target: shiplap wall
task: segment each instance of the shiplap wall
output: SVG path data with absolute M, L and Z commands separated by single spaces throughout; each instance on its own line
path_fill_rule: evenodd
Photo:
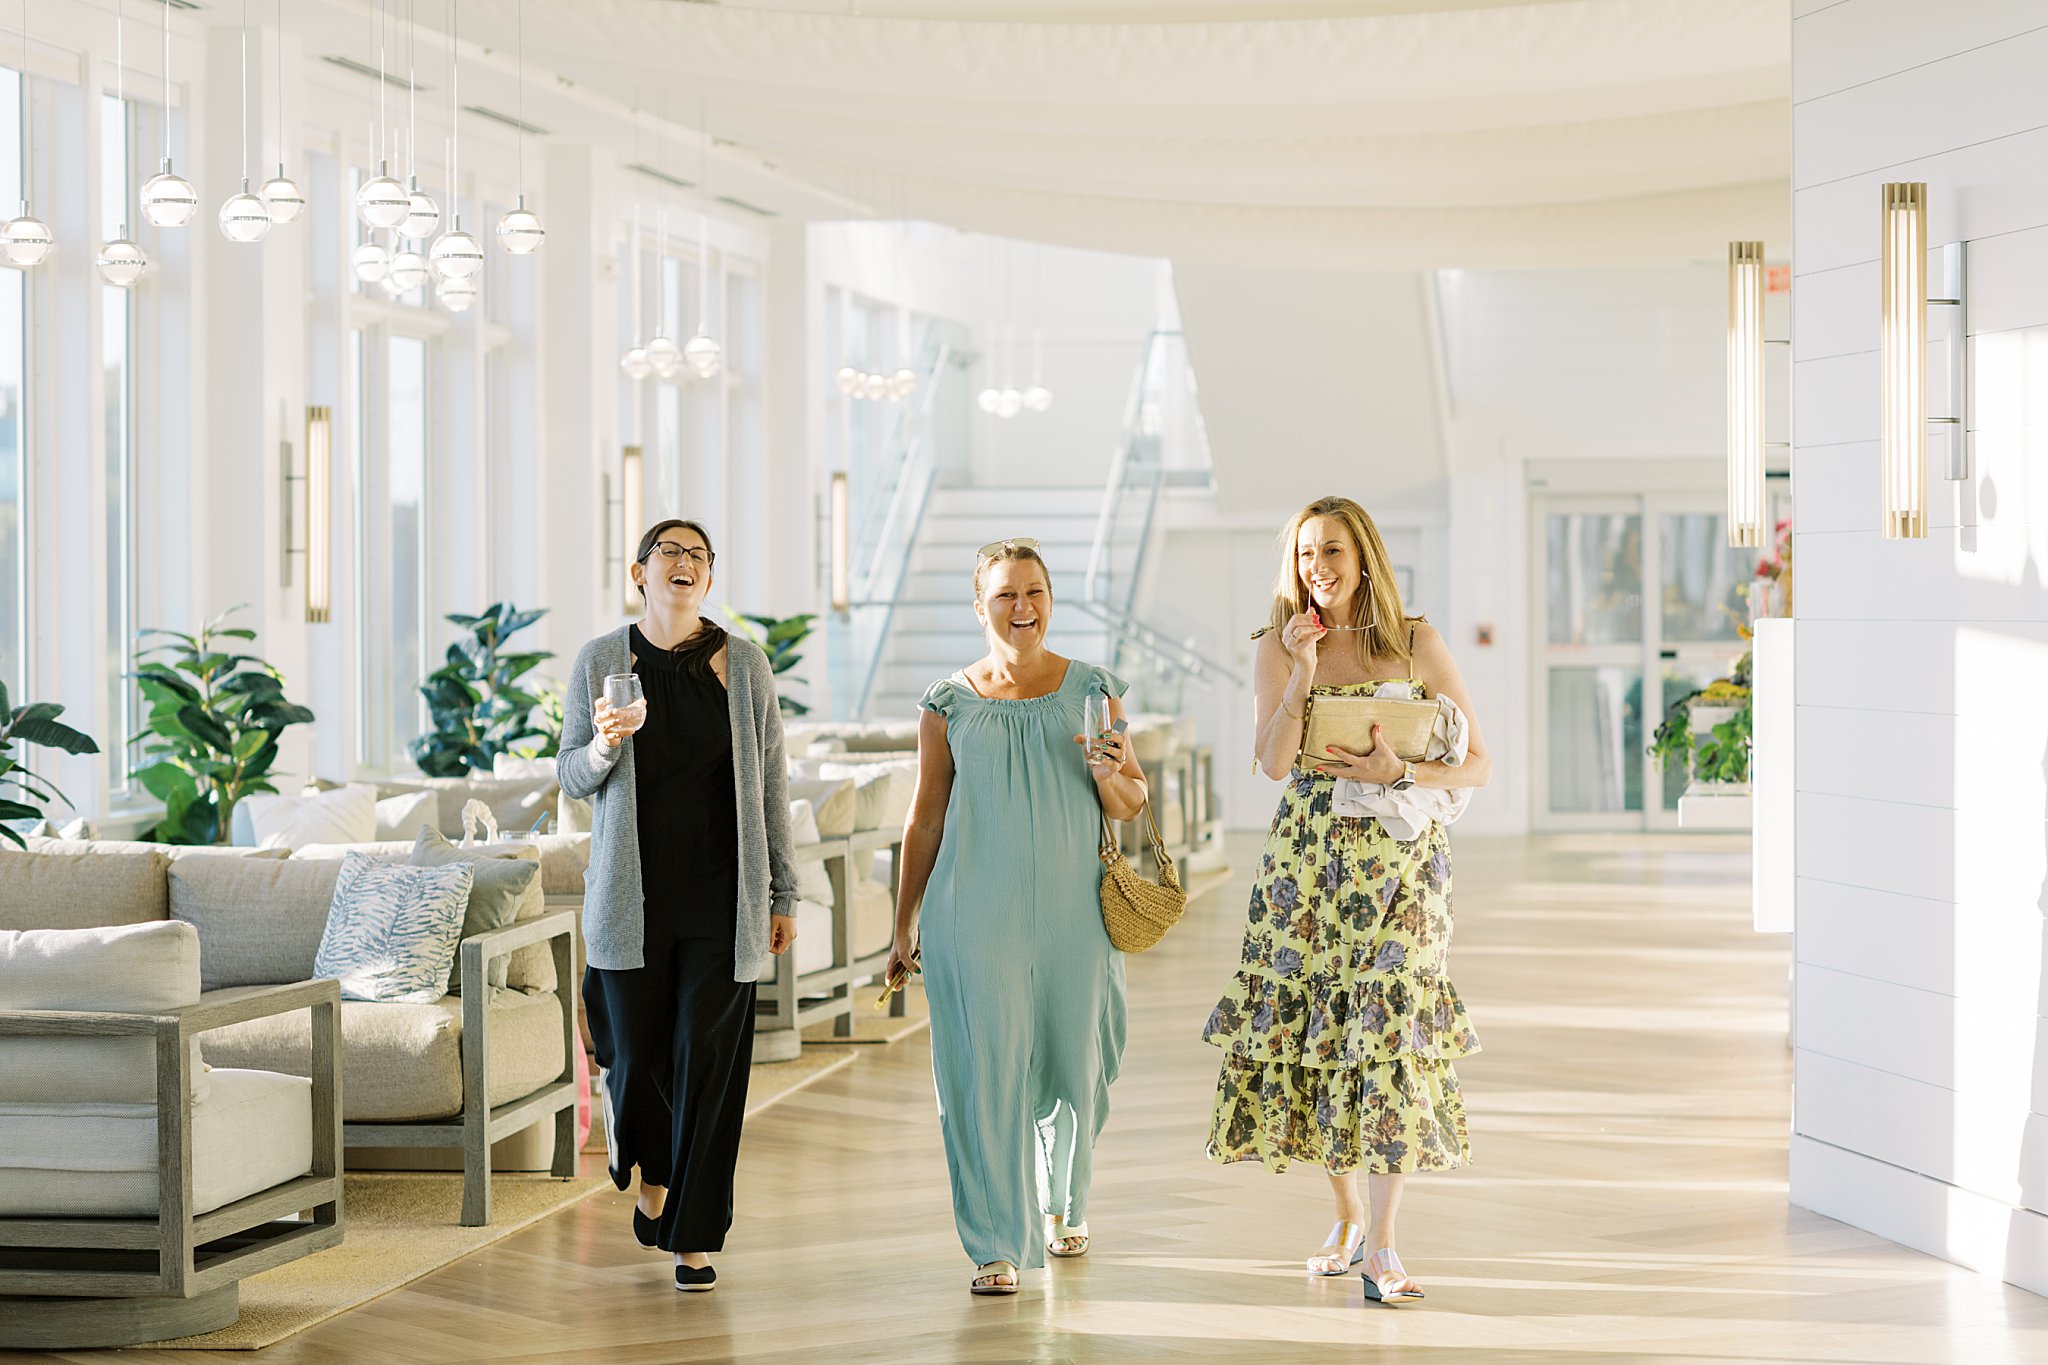
M 2048 1051 L 2042 933 L 2048 835 L 2048 257 L 2048 7 L 2036 0 L 1794 0 L 1795 522 L 1797 641 L 1797 1050 L 1792 1201 L 2041 1292 L 2048 1292 Z M 1930 242 L 1967 241 L 1975 466 L 1968 482 L 1947 483 L 1936 457 L 1927 540 L 1886 543 L 1878 533 L 1878 185 L 1894 179 L 1928 182 Z M 1929 411 L 1946 404 L 1937 378 Z

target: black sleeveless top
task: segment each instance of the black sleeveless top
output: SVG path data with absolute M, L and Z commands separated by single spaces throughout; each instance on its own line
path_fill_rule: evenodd
M 717 681 L 693 678 L 674 653 L 652 646 L 635 625 L 629 633 L 634 672 L 640 677 L 647 704 L 647 720 L 633 738 L 636 776 L 636 812 L 647 938 L 650 945 L 662 939 L 721 939 L 729 949 L 735 940 L 738 862 L 737 801 L 727 689 Z

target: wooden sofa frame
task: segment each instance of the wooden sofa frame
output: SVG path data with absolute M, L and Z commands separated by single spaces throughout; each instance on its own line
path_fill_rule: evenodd
M 889 889 L 893 906 L 901 857 L 901 831 L 876 829 L 797 848 L 794 855 L 799 863 L 824 862 L 833 886 L 833 956 L 831 965 L 803 975 L 795 972 L 792 958 L 777 959 L 774 978 L 763 983 L 757 999 L 757 1033 L 788 1030 L 800 1031 L 814 1023 L 831 1020 L 835 1037 L 851 1037 L 858 999 L 852 991 L 853 983 L 877 977 L 886 967 L 888 949 L 856 958 L 852 944 L 852 882 L 857 873 L 880 849 L 892 849 Z M 906 998 L 899 992 L 890 1003 L 890 1014 L 902 1017 Z
M 491 1222 L 491 1145 L 552 1114 L 556 1122 L 551 1176 L 567 1179 L 577 1174 L 575 1051 L 582 1046 L 578 1032 L 580 970 L 574 913 L 555 910 L 528 921 L 464 938 L 459 947 L 463 981 L 486 982 L 488 965 L 529 944 L 548 942 L 553 956 L 563 1029 L 563 1069 L 557 1078 L 526 1095 L 498 1105 L 489 1106 L 487 1084 L 490 1037 L 487 989 L 467 991 L 462 995 L 462 1112 L 446 1120 L 345 1123 L 342 1140 L 349 1147 L 458 1147 L 462 1150 L 464 1189 L 461 1222 L 467 1227 Z
M 0 1348 L 79 1348 L 124 1345 L 220 1329 L 239 1317 L 239 1280 L 341 1242 L 344 1234 L 338 984 L 328 979 L 235 992 L 234 997 L 144 1014 L 82 1011 L 0 1011 L 0 1037 L 151 1037 L 155 1043 L 160 1206 L 156 1218 L 0 1217 Z M 312 1167 L 310 1173 L 203 1214 L 193 1214 L 191 1040 L 206 1031 L 301 1009 L 312 1010 Z M 283 1221 L 311 1209 L 311 1221 Z

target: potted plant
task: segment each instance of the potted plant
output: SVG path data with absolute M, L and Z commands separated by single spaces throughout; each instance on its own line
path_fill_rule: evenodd
M 250 793 L 276 791 L 267 776 L 277 756 L 279 735 L 290 725 L 314 721 L 313 712 L 286 699 L 282 677 L 272 665 L 253 655 L 233 653 L 227 641 L 254 642 L 254 630 L 223 625 L 241 605 L 204 623 L 196 636 L 155 627 L 141 632 L 142 638 L 160 637 L 163 642 L 143 651 L 145 661 L 133 676 L 151 707 L 145 732 L 135 739 L 151 760 L 131 773 L 165 808 L 165 815 L 146 837 L 173 845 L 227 843 L 234 806 Z
M 10 710 L 6 685 L 0 682 L 0 822 L 43 819 L 45 804 L 55 799 L 68 807 L 73 804 L 52 784 L 27 770 L 17 756 L 16 746 L 31 744 L 59 749 L 72 754 L 99 753 L 96 741 L 57 719 L 65 708 L 57 703 L 30 703 Z M 6 823 L 0 823 L 0 837 L 24 849 L 27 841 Z
M 448 647 L 445 664 L 427 677 L 420 689 L 428 704 L 432 728 L 409 745 L 410 754 L 422 772 L 437 777 L 461 777 L 473 771 L 489 775 L 499 753 L 510 753 L 519 741 L 547 737 L 533 719 L 544 698 L 520 683 L 551 651 L 505 652 L 506 640 L 544 617 L 546 609 L 521 611 L 509 602 L 493 604 L 479 615 L 450 614 L 446 619 L 466 632 Z
M 797 649 L 812 631 L 817 618 L 815 614 L 804 614 L 781 618 L 766 615 L 735 613 L 728 611 L 727 615 L 742 633 L 759 645 L 767 655 L 777 680 L 777 697 L 784 716 L 802 716 L 809 713 L 810 707 L 789 694 L 787 684 L 805 685 L 801 678 L 784 678 L 801 659 Z

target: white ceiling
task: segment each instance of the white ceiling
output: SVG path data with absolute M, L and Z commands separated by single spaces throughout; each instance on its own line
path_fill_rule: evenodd
M 712 133 L 778 180 L 806 182 L 879 211 L 1026 238 L 1220 263 L 1388 269 L 1645 263 L 1720 258 L 1732 236 L 1785 240 L 1789 215 L 1789 20 L 1785 0 L 1264 0 L 852 0 L 525 0 L 527 70 L 566 77 L 584 94 L 653 107 L 694 125 L 702 98 Z M 466 0 L 462 36 L 509 56 L 517 0 Z

